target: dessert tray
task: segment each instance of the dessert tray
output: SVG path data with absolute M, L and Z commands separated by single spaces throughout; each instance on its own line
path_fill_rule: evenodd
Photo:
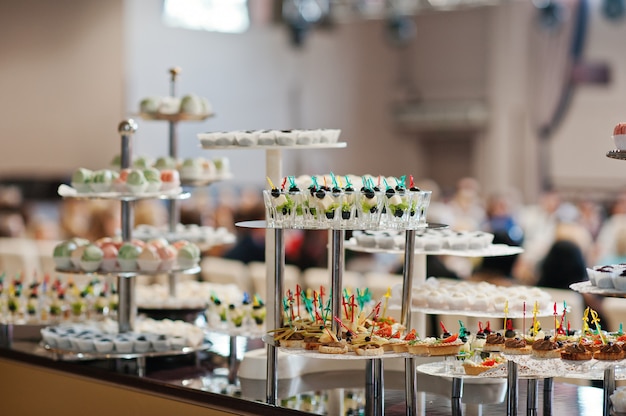
M 185 113 L 181 113 L 183 112 L 171 114 L 172 113 L 152 112 L 142 112 L 137 115 L 146 120 L 159 120 L 176 122 L 179 121 L 202 121 L 215 116 L 213 112 L 200 114 Z
M 584 281 L 571 284 L 570 287 L 573 290 L 579 293 L 583 293 L 599 295 L 610 297 L 615 297 L 622 298 L 626 297 L 626 291 L 621 290 L 613 288 L 601 288 L 592 284 L 590 281 Z
M 201 145 L 203 149 L 250 149 L 252 150 L 257 149 L 261 150 L 274 149 L 318 149 L 339 148 L 343 148 L 347 147 L 347 142 L 327 143 L 305 144 L 278 145 L 280 144 L 268 145 L 255 145 L 245 146 L 234 144 L 224 145 L 209 144 L 201 141 Z
M 337 142 L 342 130 L 336 129 L 316 129 L 314 130 L 261 130 L 247 131 L 213 132 L 199 133 L 197 136 L 203 148 L 277 148 L 292 147 L 297 148 L 310 147 L 312 148 L 345 147 L 347 143 Z
M 518 364 L 518 377 L 524 379 L 549 378 L 558 377 L 583 380 L 602 380 L 604 376 L 604 369 L 615 365 L 615 380 L 626 380 L 626 360 L 616 361 L 601 361 L 593 359 L 586 361 L 567 361 L 559 358 L 541 359 L 526 355 L 505 355 L 505 358 Z M 462 359 L 452 361 L 441 361 L 418 365 L 417 370 L 428 375 L 458 378 L 506 378 L 508 373 L 506 363 L 477 375 L 467 375 L 462 366 Z
M 165 356 L 184 355 L 209 349 L 213 346 L 211 343 L 203 344 L 195 347 L 187 346 L 179 348 L 168 349 L 163 351 L 129 352 L 125 353 L 119 352 L 107 352 L 87 351 L 80 351 L 56 348 L 42 342 L 40 345 L 47 351 L 53 354 L 69 359 L 81 360 L 102 359 L 131 359 L 145 357 L 154 357 Z
M 200 266 L 196 265 L 188 268 L 184 268 L 179 265 L 174 265 L 173 267 L 164 269 L 150 270 L 134 269 L 136 270 L 126 270 L 118 268 L 111 270 L 105 270 L 101 268 L 95 271 L 89 272 L 82 269 L 74 268 L 56 268 L 55 271 L 59 273 L 72 274 L 87 274 L 108 275 L 112 275 L 116 276 L 125 275 L 133 276 L 138 275 L 158 275 L 166 273 L 195 274 L 199 273 L 201 269 Z
M 386 351 L 383 355 L 377 356 L 361 356 L 351 351 L 339 354 L 331 354 L 321 353 L 317 351 L 303 349 L 287 348 L 277 346 L 278 349 L 283 352 L 292 355 L 298 355 L 313 358 L 323 359 L 346 360 L 380 359 L 395 358 L 400 358 L 417 357 L 408 353 L 397 353 L 392 351 L 390 352 Z M 276 346 L 274 341 L 273 336 L 267 334 L 262 337 L 263 342 L 268 345 Z
M 70 186 L 63 184 L 59 186 L 58 191 L 59 196 L 66 198 L 104 199 L 121 200 L 128 201 L 144 199 L 188 199 L 191 195 L 183 191 L 181 187 L 177 187 L 171 190 L 154 192 L 145 192 L 136 194 L 127 192 L 123 193 L 117 192 L 81 192 Z
M 451 255 L 463 257 L 494 257 L 514 255 L 522 253 L 523 249 L 519 247 L 502 244 L 493 244 L 481 249 L 468 249 L 460 250 L 450 249 L 428 250 L 421 248 L 416 248 L 414 252 L 417 254 L 444 255 Z M 389 248 L 375 247 L 368 247 L 358 244 L 354 238 L 345 241 L 344 246 L 347 249 L 358 252 L 371 253 L 381 253 L 404 254 L 404 248 L 396 247 Z

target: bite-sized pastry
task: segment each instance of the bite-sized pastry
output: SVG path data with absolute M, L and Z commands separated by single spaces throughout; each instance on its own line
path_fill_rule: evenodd
M 154 167 L 159 170 L 172 169 L 176 169 L 177 167 L 177 163 L 176 159 L 170 156 L 164 156 L 157 158 Z
M 593 357 L 598 360 L 608 361 L 612 361 L 621 360 L 624 356 L 624 352 L 621 347 L 617 344 L 609 342 L 609 343 L 603 345 L 598 351 L 594 352 Z
M 142 249 L 139 245 L 129 242 L 123 244 L 120 248 L 118 252 L 118 263 L 122 271 L 137 271 L 137 260 L 142 251 Z
M 179 113 L 181 108 L 181 99 L 177 97 L 166 96 L 161 98 L 158 109 L 158 113 L 166 114 L 170 115 Z
M 141 252 L 137 258 L 137 265 L 140 271 L 152 272 L 157 271 L 161 263 L 161 258 L 156 247 L 152 245 L 146 245 Z
M 154 168 L 148 168 L 143 170 L 143 173 L 146 180 L 147 181 L 146 192 L 156 192 L 160 190 L 162 183 L 161 177 L 161 173 L 158 169 Z
M 347 344 L 343 341 L 331 341 L 333 342 L 324 343 L 318 347 L 318 352 L 325 354 L 344 354 L 348 352 L 348 348 Z
M 98 193 L 105 192 L 109 192 L 112 188 L 114 180 L 118 177 L 118 173 L 108 169 L 104 169 L 93 172 L 92 178 L 90 184 L 91 190 Z
M 291 146 L 296 144 L 297 132 L 293 130 L 278 130 L 276 134 L 276 144 L 284 146 Z
M 267 146 L 276 145 L 276 130 L 263 130 L 259 132 L 258 141 L 258 145 Z
M 162 191 L 166 192 L 174 190 L 180 187 L 180 176 L 178 170 L 174 169 L 165 169 L 161 171 L 161 182 L 162 180 L 161 189 Z
M 366 343 L 358 346 L 354 349 L 355 355 L 366 356 L 380 356 L 384 355 L 384 349 L 381 345 L 374 343 Z
M 81 256 L 81 268 L 86 272 L 95 272 L 100 267 L 103 257 L 103 253 L 102 249 L 98 246 L 94 244 L 89 244 L 85 246 Z
M 236 143 L 240 146 L 254 146 L 258 144 L 258 142 L 260 131 L 239 131 L 235 133 L 235 139 Z
M 561 359 L 565 360 L 580 361 L 585 361 L 592 359 L 593 353 L 585 348 L 585 346 L 580 343 L 571 343 L 563 347 L 561 351 Z
M 199 248 L 194 244 L 188 242 L 182 246 L 178 248 L 177 256 L 177 260 L 178 264 L 181 268 L 189 268 L 193 267 L 199 263 L 200 259 L 200 252 Z
M 156 113 L 159 109 L 161 98 L 159 97 L 146 97 L 140 101 L 140 112 L 145 113 Z
M 492 357 L 488 357 L 477 363 L 471 360 L 464 360 L 462 365 L 466 374 L 469 375 L 475 376 L 498 367 L 504 364 L 507 361 L 501 357 L 494 356 Z
M 199 96 L 195 94 L 189 94 L 182 97 L 180 104 L 180 112 L 183 113 L 195 115 L 207 115 L 212 113 L 212 107 L 210 103 L 207 98 Z
M 613 133 L 613 137 L 616 149 L 621 150 L 626 150 L 626 123 L 618 123 L 614 128 Z
M 505 338 L 499 333 L 490 333 L 486 338 L 485 342 L 483 346 L 483 351 L 488 352 L 501 352 L 504 348 Z
M 71 240 L 61 242 L 54 247 L 53 254 L 53 260 L 57 268 L 62 269 L 70 269 L 72 266 L 71 257 L 71 253 L 77 248 L 77 244 Z
M 134 194 L 140 194 L 145 192 L 148 185 L 147 181 L 142 170 L 136 169 L 131 169 L 126 180 L 126 185 L 130 192 Z
M 429 356 L 442 356 L 457 355 L 460 351 L 464 343 L 459 339 L 458 334 L 452 334 L 452 335 L 438 339 L 433 343 L 429 345 Z
M 301 332 L 295 331 L 287 337 L 279 340 L 278 343 L 279 347 L 294 349 L 300 349 L 304 348 L 304 336 Z
M 561 354 L 561 346 L 549 336 L 547 336 L 542 340 L 536 340 L 532 345 L 532 355 L 536 358 L 560 358 Z
M 526 343 L 526 340 L 518 337 L 514 338 L 506 338 L 504 344 L 502 352 L 505 354 L 516 355 L 527 355 L 532 353 L 532 347 Z

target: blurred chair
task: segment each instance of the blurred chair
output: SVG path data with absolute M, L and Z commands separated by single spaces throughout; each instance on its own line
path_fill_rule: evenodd
M 201 270 L 200 274 L 201 280 L 216 283 L 231 283 L 237 285 L 241 290 L 249 293 L 253 290 L 253 286 L 247 265 L 240 261 L 211 256 L 207 256 L 200 261 Z
M 266 276 L 267 272 L 266 267 L 266 263 L 262 262 L 250 262 L 248 265 L 249 273 L 254 289 L 254 293 L 258 294 L 263 300 L 267 300 L 268 298 L 266 294 Z M 296 266 L 288 264 L 284 266 L 284 273 L 283 286 L 284 290 L 290 289 L 295 290 L 297 285 L 302 285 L 300 269 Z

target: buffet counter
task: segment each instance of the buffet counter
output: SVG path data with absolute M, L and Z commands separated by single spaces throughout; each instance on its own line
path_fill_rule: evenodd
M 301 412 L 237 398 L 178 386 L 146 377 L 139 377 L 115 372 L 84 363 L 57 361 L 32 353 L 37 349 L 37 344 L 27 343 L 16 343 L 10 348 L 0 348 L 0 398 L 4 414 L 24 415 L 29 414 L 64 414 L 65 416 L 82 415 L 87 411 L 93 416 L 117 414 L 149 414 L 153 416 L 182 414 L 187 415 L 256 415 L 260 414 L 291 415 L 303 414 Z

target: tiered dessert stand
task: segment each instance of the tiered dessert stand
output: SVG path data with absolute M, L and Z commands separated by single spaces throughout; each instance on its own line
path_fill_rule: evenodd
M 175 193 L 137 195 L 118 193 L 91 196 L 87 193 L 83 194 L 61 195 L 65 198 L 84 199 L 107 199 L 121 201 L 121 222 L 122 238 L 125 243 L 132 240 L 134 202 L 143 199 L 160 199 L 171 201 L 189 198 L 190 194 L 185 192 Z M 134 327 L 135 319 L 137 315 L 137 308 L 135 298 L 135 276 L 147 272 L 135 272 L 121 271 L 109 273 L 116 276 L 119 297 L 117 317 L 118 331 L 122 333 L 131 332 Z M 198 349 L 191 348 L 162 352 L 129 354 L 119 353 L 80 353 L 52 348 L 48 348 L 56 358 L 64 357 L 78 359 L 116 359 L 133 358 L 137 359 L 139 376 L 145 374 L 145 360 L 146 356 L 185 354 L 195 351 L 206 349 L 206 345 Z M 125 169 L 131 166 L 132 135 L 136 132 L 137 126 L 133 119 L 120 122 L 118 129 L 121 139 L 121 168 Z M 196 266 L 191 268 L 175 270 L 175 273 L 188 274 L 195 274 L 200 271 L 200 267 Z M 72 271 L 57 269 L 58 272 L 67 273 Z M 95 272 L 102 275 L 103 273 Z

